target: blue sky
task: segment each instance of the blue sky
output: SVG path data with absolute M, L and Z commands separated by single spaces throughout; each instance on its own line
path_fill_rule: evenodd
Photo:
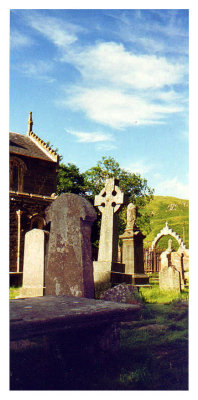
M 82 172 L 94 166 L 102 156 L 113 156 L 121 167 L 140 174 L 147 179 L 149 186 L 155 188 L 155 194 L 188 198 L 188 10 L 182 9 L 161 10 L 125 9 L 75 9 L 23 10 L 15 9 L 10 12 L 10 130 L 26 134 L 28 114 L 32 110 L 34 124 L 32 130 L 45 141 L 50 141 L 63 157 L 64 163 L 75 163 Z

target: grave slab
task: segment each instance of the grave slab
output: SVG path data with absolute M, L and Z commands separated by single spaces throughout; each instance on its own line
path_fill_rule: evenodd
M 83 366 L 87 361 L 93 357 L 98 357 L 100 353 L 105 354 L 111 354 L 112 351 L 117 351 L 119 347 L 119 341 L 120 325 L 121 321 L 130 321 L 137 317 L 142 306 L 115 303 L 113 302 L 82 298 L 59 296 L 46 296 L 38 298 L 10 300 L 10 390 L 64 390 L 68 388 L 70 379 L 75 381 L 75 371 L 79 364 Z

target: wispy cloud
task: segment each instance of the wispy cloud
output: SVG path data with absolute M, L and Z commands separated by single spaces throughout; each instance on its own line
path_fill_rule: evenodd
M 163 123 L 168 115 L 184 111 L 183 100 L 182 94 L 177 94 L 173 87 L 184 82 L 187 70 L 185 65 L 177 63 L 172 63 L 162 57 L 143 55 L 138 56 L 126 50 L 123 45 L 110 42 L 98 44 L 76 52 L 74 51 L 67 53 L 66 60 L 74 65 L 80 72 L 82 77 L 81 84 L 78 88 L 73 86 L 72 96 L 66 94 L 65 104 L 74 110 L 80 110 L 85 113 L 87 117 L 99 123 L 118 129 L 138 124 L 140 125 L 159 124 Z
M 62 104 L 73 109 L 75 111 L 79 110 L 84 111 L 88 118 L 102 124 L 104 124 L 117 129 L 121 129 L 129 126 L 158 124 L 163 123 L 164 120 L 169 114 L 182 111 L 182 106 L 171 104 L 160 105 L 145 99 L 144 98 L 123 93 L 120 90 L 103 88 L 95 88 L 91 89 L 83 88 L 73 88 L 72 93 L 62 100 Z
M 39 13 L 32 15 L 30 12 L 27 16 L 27 20 L 30 26 L 33 28 L 49 40 L 55 45 L 62 48 L 66 47 L 74 43 L 78 39 L 77 32 L 82 31 L 82 28 L 70 23 L 61 20 L 61 19 L 54 17 L 49 17 L 43 16 Z
M 81 73 L 83 78 L 87 80 L 95 81 L 99 83 L 104 81 L 115 86 L 130 89 L 130 88 L 143 90 L 148 89 L 156 89 L 171 85 L 178 84 L 182 82 L 186 73 L 186 66 L 182 65 L 179 63 L 171 63 L 163 57 L 158 57 L 151 55 L 136 55 L 126 50 L 123 45 L 112 42 L 108 42 L 92 46 L 77 53 L 73 52 L 69 54 L 69 60 L 68 59 L 68 54 L 66 54 L 65 61 L 69 61 L 74 64 L 76 68 L 78 68 Z
M 78 142 L 91 143 L 102 142 L 113 141 L 114 139 L 112 135 L 101 132 L 86 132 L 70 130 L 66 130 L 66 132 L 76 137 Z
M 172 196 L 184 199 L 188 199 L 189 197 L 189 188 L 188 184 L 185 184 L 179 181 L 177 177 L 174 177 L 173 179 L 167 180 L 162 181 L 158 184 L 155 186 L 155 195 L 170 196 Z
M 13 48 L 17 48 L 30 46 L 34 43 L 33 39 L 26 35 L 16 30 L 12 30 L 10 36 L 10 46 Z
M 49 83 L 51 83 L 55 81 L 55 80 L 50 74 L 53 70 L 53 63 L 47 61 L 39 60 L 41 61 L 29 62 L 23 63 L 23 64 L 17 67 L 20 71 L 22 73 L 27 76 L 32 78 L 44 80 Z
M 147 162 L 143 160 L 138 160 L 137 162 L 131 163 L 123 168 L 128 171 L 134 173 L 141 174 L 139 175 L 144 175 L 154 169 L 155 167 L 154 165 L 150 163 L 150 161 Z

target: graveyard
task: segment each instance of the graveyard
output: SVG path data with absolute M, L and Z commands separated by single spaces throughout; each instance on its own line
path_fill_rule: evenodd
M 170 239 L 167 248 L 161 255 L 161 270 L 147 275 L 144 270 L 143 242 L 144 236 L 136 225 L 137 211 L 135 204 L 128 203 L 125 194 L 120 188 L 118 179 L 111 178 L 106 180 L 104 188 L 95 197 L 94 206 L 84 197 L 71 193 L 60 194 L 45 211 L 45 226 L 43 230 L 36 228 L 29 231 L 25 234 L 24 253 L 23 284 L 10 301 L 10 390 L 188 390 L 188 250 L 179 235 L 170 229 L 167 222 L 152 242 L 153 248 L 162 236 L 171 234 L 178 240 L 179 248 L 178 252 L 173 251 Z M 100 238 L 97 262 L 92 260 L 91 236 L 92 226 L 97 217 L 97 207 L 101 214 Z M 127 218 L 124 233 L 119 236 L 118 227 L 118 214 L 123 205 L 127 205 Z M 119 239 L 122 243 L 119 253 Z

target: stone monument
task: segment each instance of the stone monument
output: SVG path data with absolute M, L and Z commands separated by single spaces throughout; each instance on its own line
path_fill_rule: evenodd
M 111 280 L 111 271 L 116 271 L 118 265 L 117 261 L 118 253 L 118 235 L 117 218 L 117 214 L 120 208 L 125 202 L 124 195 L 121 191 L 119 187 L 119 182 L 116 178 L 106 179 L 105 187 L 101 191 L 99 195 L 95 196 L 95 200 L 94 205 L 97 206 L 102 214 L 99 247 L 98 257 L 98 261 L 94 261 L 94 279 L 95 285 L 99 285 L 108 286 Z M 121 264 L 119 264 L 120 269 L 125 267 Z
M 46 222 L 50 224 L 50 231 L 48 257 L 45 273 L 45 295 L 61 295 L 81 297 L 94 298 L 94 285 L 93 274 L 92 251 L 90 238 L 91 234 L 91 227 L 96 217 L 96 213 L 89 201 L 75 194 L 66 193 L 59 196 L 46 211 Z
M 136 215 L 137 213 L 135 204 L 130 203 L 127 208 L 127 223 L 126 228 L 124 234 L 119 236 L 122 241 L 122 261 L 125 265 L 125 274 L 132 275 L 131 284 L 149 284 L 149 278 L 145 275 L 144 270 L 143 244 L 144 236 L 136 226 Z
M 40 229 L 34 229 L 27 232 L 25 236 L 24 256 L 23 279 L 23 285 L 20 291 L 20 297 L 32 297 L 43 296 L 44 292 L 44 274 L 45 262 L 47 251 L 49 232 L 44 231 Z

